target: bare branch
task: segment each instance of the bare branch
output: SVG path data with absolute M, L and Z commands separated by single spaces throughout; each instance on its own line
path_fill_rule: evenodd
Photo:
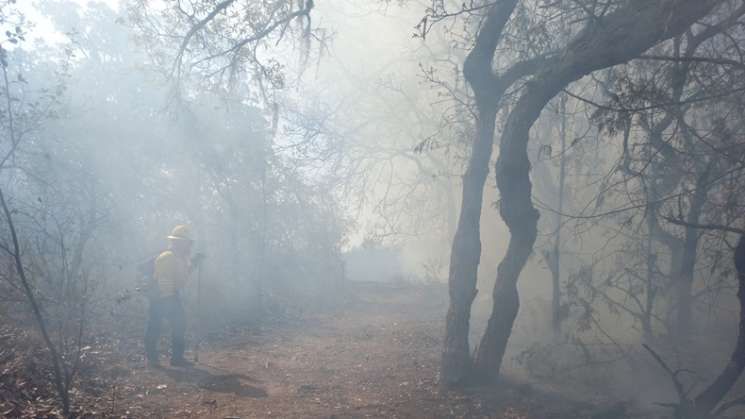
M 745 235 L 745 229 L 742 229 L 725 225 L 715 224 L 699 224 L 687 222 L 671 216 L 665 216 L 662 218 L 671 223 L 676 225 L 694 228 L 698 229 L 711 230 L 723 231 L 732 233 Z
M 216 7 L 206 16 L 194 25 L 184 36 L 178 50 L 172 73 L 180 70 L 183 59 L 183 55 L 190 41 L 195 34 L 202 29 L 222 11 L 235 2 L 235 0 L 224 0 L 220 3 L 218 3 Z
M 745 63 L 727 58 L 716 58 L 692 56 L 691 57 L 681 56 L 681 57 L 657 55 L 641 55 L 638 59 L 645 60 L 661 61 L 680 62 L 705 63 L 711 64 L 724 65 L 736 67 L 739 69 L 745 69 Z
M 679 380 L 677 376 L 682 371 L 673 371 L 661 357 L 661 356 L 654 351 L 651 347 L 646 344 L 641 345 L 648 351 L 657 362 L 668 374 L 672 380 L 679 398 L 681 402 L 687 400 L 686 392 L 682 384 Z

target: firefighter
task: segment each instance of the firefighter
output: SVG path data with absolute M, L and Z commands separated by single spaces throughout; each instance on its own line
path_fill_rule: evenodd
M 145 335 L 145 347 L 148 365 L 154 367 L 159 367 L 158 343 L 161 333 L 161 326 L 163 318 L 167 319 L 172 330 L 171 348 L 172 352 L 170 364 L 174 366 L 186 367 L 192 364 L 184 358 L 185 340 L 185 313 L 180 295 L 188 280 L 190 274 L 203 258 L 200 253 L 190 259 L 193 243 L 190 227 L 185 225 L 177 225 L 168 237 L 170 247 L 155 259 L 153 276 L 155 283 L 155 292 L 150 298 L 148 320 Z

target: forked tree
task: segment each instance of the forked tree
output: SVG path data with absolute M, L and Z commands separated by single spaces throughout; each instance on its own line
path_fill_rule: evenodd
M 583 26 L 557 51 L 530 63 L 530 71 L 516 72 L 515 68 L 524 69 L 526 64 L 520 63 L 502 75 L 495 75 L 492 65 L 504 29 L 518 1 L 488 3 L 486 17 L 478 33 L 474 46 L 464 64 L 464 72 L 476 96 L 476 104 L 478 109 L 477 134 L 463 185 L 463 201 L 458 227 L 453 245 L 449 281 L 450 299 L 441 369 L 441 384 L 445 387 L 457 386 L 473 381 L 489 382 L 498 379 L 501 364 L 519 306 L 517 281 L 535 244 L 539 214 L 532 202 L 529 160 L 527 150 L 530 130 L 547 103 L 571 83 L 595 71 L 627 62 L 660 42 L 683 33 L 717 6 L 727 2 L 723 0 L 674 0 L 660 1 L 628 0 L 583 7 L 585 18 L 579 20 Z M 506 85 L 516 73 L 520 77 L 531 75 L 510 110 L 501 136 L 496 167 L 496 177 L 500 198 L 500 213 L 511 234 L 506 254 L 498 266 L 497 279 L 493 292 L 493 306 L 486 330 L 477 349 L 475 359 L 471 358 L 468 341 L 470 308 L 476 293 L 476 275 L 480 256 L 479 219 L 482 201 L 483 183 L 487 175 L 491 147 L 495 132 L 495 116 Z

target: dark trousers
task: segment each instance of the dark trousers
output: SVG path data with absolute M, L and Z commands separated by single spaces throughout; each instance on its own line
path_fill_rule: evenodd
M 185 341 L 185 313 L 179 296 L 170 296 L 172 297 L 159 298 L 150 300 L 149 315 L 145 335 L 145 349 L 148 360 L 156 362 L 159 357 L 158 344 L 161 334 L 161 326 L 163 318 L 167 319 L 172 330 L 172 360 L 183 360 Z

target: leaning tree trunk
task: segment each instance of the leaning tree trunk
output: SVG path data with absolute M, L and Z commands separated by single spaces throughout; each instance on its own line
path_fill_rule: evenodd
M 499 156 L 496 167 L 497 184 L 500 192 L 500 213 L 509 229 L 511 236 L 506 254 L 498 266 L 496 283 L 493 294 L 493 309 L 476 356 L 476 369 L 479 375 L 479 379 L 491 381 L 497 378 L 508 339 L 519 308 L 519 298 L 517 288 L 517 280 L 533 248 L 537 233 L 538 211 L 532 206 L 531 195 L 532 185 L 529 178 L 530 164 L 527 152 L 528 132 L 545 105 L 560 89 L 537 88 L 536 82 L 531 82 L 527 90 L 509 116 L 502 139 Z
M 519 307 L 517 280 L 533 249 L 537 230 L 538 212 L 532 204 L 529 160 L 527 150 L 530 129 L 548 102 L 570 83 L 594 71 L 629 61 L 660 41 L 676 35 L 687 29 L 694 21 L 706 15 L 720 0 L 672 0 L 664 1 L 632 0 L 603 18 L 601 22 L 589 26 L 578 34 L 562 53 L 529 83 L 508 118 L 502 137 L 496 169 L 497 186 L 500 192 L 500 214 L 510 230 L 511 236 L 506 255 L 499 264 L 494 292 L 492 313 L 478 349 L 474 367 L 483 380 L 493 381 L 497 379 L 507 344 Z
M 694 413 L 685 417 L 692 419 L 708 418 L 737 381 L 745 369 L 745 235 L 741 235 L 735 250 L 734 258 L 738 282 L 738 299 L 740 307 L 740 314 L 737 343 L 728 364 L 711 385 L 694 399 Z

